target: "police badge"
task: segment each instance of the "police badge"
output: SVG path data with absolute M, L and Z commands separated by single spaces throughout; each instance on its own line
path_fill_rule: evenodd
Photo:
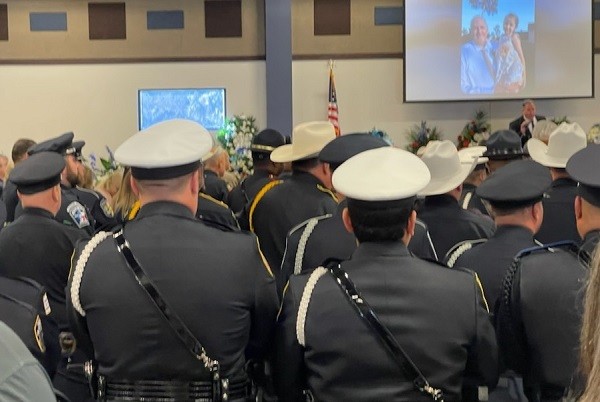
M 89 226 L 90 224 L 86 209 L 82 204 L 76 201 L 72 201 L 67 207 L 67 211 L 78 228 L 83 228 Z

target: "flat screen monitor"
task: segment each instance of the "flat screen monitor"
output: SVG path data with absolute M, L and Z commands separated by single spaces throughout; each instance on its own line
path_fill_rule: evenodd
M 564 98 L 593 97 L 593 31 L 592 0 L 405 0 L 404 47 L 404 101 L 409 102 L 541 98 Z
M 142 89 L 138 91 L 138 107 L 139 129 L 142 130 L 162 121 L 176 118 L 194 120 L 210 131 L 220 130 L 224 125 L 226 112 L 225 95 L 225 88 L 189 88 L 187 89 Z

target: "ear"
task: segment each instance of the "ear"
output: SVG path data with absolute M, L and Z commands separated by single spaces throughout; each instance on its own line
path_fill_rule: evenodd
M 541 225 L 541 224 L 543 220 L 543 205 L 541 201 L 532 206 L 532 216 L 535 222 Z
M 192 173 L 191 178 L 190 186 L 190 190 L 193 194 L 197 196 L 199 192 L 200 188 L 200 179 L 201 181 L 200 174 L 200 168 Z
M 410 214 L 407 222 L 406 233 L 410 235 L 411 237 L 414 236 L 417 214 L 415 210 L 413 210 Z
M 576 196 L 574 202 L 574 209 L 576 220 L 578 220 L 582 219 L 582 212 L 583 214 L 582 207 L 582 199 L 580 196 Z
M 348 209 L 347 207 L 343 209 L 342 214 L 342 219 L 345 229 L 350 233 L 354 233 L 354 231 L 349 213 Z
M 137 183 L 133 176 L 130 176 L 130 180 L 129 178 L 131 188 L 133 193 L 138 200 L 140 197 L 140 191 Z

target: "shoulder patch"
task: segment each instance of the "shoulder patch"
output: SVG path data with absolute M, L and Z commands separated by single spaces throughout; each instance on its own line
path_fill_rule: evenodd
M 91 225 L 85 208 L 82 204 L 77 201 L 73 201 L 68 205 L 67 209 L 67 213 L 69 214 L 76 225 L 80 229 Z
M 114 217 L 114 213 L 111 207 L 105 198 L 102 198 L 99 204 L 105 216 L 110 218 Z
M 43 332 L 42 323 L 39 315 L 37 315 L 35 320 L 34 325 L 33 331 L 36 342 L 41 352 L 45 352 L 47 350 L 46 349 L 43 337 Z

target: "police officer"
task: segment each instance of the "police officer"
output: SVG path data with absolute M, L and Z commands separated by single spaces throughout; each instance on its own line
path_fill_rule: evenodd
M 258 192 L 265 185 L 279 176 L 283 169 L 283 164 L 274 162 L 270 160 L 271 152 L 280 146 L 285 145 L 285 138 L 279 131 L 267 128 L 261 131 L 252 139 L 251 152 L 253 164 L 253 173 L 246 178 L 229 192 L 227 203 L 238 217 L 241 225 L 245 230 L 249 229 L 248 216 L 248 212 L 247 208 Z
M 196 213 L 196 217 L 204 222 L 208 225 L 225 230 L 239 231 L 240 227 L 236 218 L 231 209 L 225 203 L 215 199 L 209 195 L 199 192 L 198 205 Z
M 489 240 L 467 241 L 460 243 L 454 247 L 447 262 L 449 266 L 456 266 L 474 270 L 480 277 L 490 305 L 494 306 L 501 293 L 503 279 L 515 255 L 521 250 L 538 245 L 534 240 L 534 235 L 538 231 L 544 217 L 542 198 L 551 183 L 550 174 L 545 167 L 532 160 L 520 160 L 500 168 L 478 187 L 477 193 L 481 198 L 489 203 L 497 227 L 493 236 Z M 525 170 L 528 175 L 522 175 Z
M 456 244 L 465 240 L 487 238 L 493 234 L 494 228 L 493 222 L 488 218 L 472 212 L 462 209 L 458 202 L 462 191 L 462 184 L 465 179 L 474 168 L 474 163 L 468 164 L 462 164 L 455 146 L 452 141 L 433 141 L 428 144 L 422 157 L 431 172 L 432 180 L 420 193 L 425 199 L 419 211 L 419 216 L 427 225 L 436 251 L 439 259 L 443 261 L 447 252 Z
M 79 186 L 80 182 L 80 175 L 67 174 L 67 180 L 64 184 L 77 198 L 87 209 L 90 213 L 92 218 L 95 223 L 94 230 L 107 229 L 111 229 L 118 224 L 111 207 L 104 196 L 94 190 L 84 188 Z M 76 169 L 75 172 L 79 172 L 83 165 L 82 147 L 85 145 L 85 141 L 75 141 L 70 148 L 67 149 L 67 155 L 73 155 Z
M 575 213 L 576 223 L 579 234 L 582 239 L 581 251 L 584 255 L 584 259 L 589 259 L 593 254 L 594 249 L 600 240 L 600 181 L 597 173 L 600 166 L 600 144 L 589 144 L 586 148 L 574 154 L 567 163 L 566 169 L 568 174 L 579 183 L 578 188 L 578 194 L 575 199 Z
M 573 243 L 562 245 L 552 245 L 524 250 L 516 257 L 505 277 L 497 318 L 497 331 L 499 344 L 507 366 L 523 375 L 525 393 L 531 401 L 560 401 L 573 381 L 577 369 L 583 297 L 582 286 L 587 277 L 587 263 L 590 257 L 589 252 L 597 241 L 600 227 L 600 181 L 597 174 L 600 160 L 600 145 L 590 145 L 572 156 L 567 163 L 567 172 L 575 179 L 581 181 L 575 203 L 575 214 L 580 235 L 588 240 L 581 251 Z
M 487 167 L 489 175 L 496 170 L 514 161 L 523 159 L 524 157 L 528 155 L 523 149 L 519 135 L 515 132 L 511 130 L 498 130 L 492 134 L 486 143 L 486 150 L 481 156 L 488 158 Z
M 333 175 L 333 185 L 348 198 L 348 206 L 342 214 L 344 226 L 355 234 L 359 244 L 351 259 L 341 262 L 341 268 L 354 283 L 360 295 L 358 303 L 368 303 L 427 380 L 431 386 L 442 390 L 446 400 L 461 400 L 461 388 L 467 376 L 493 386 L 497 378 L 496 342 L 483 295 L 475 274 L 461 270 L 451 270 L 437 264 L 412 257 L 406 246 L 414 232 L 416 214 L 413 208 L 417 193 L 427 185 L 430 177 L 426 165 L 413 154 L 390 146 L 361 152 L 341 165 Z M 318 400 L 328 401 L 357 400 L 431 400 L 415 388 L 412 377 L 399 366 L 372 329 L 364 322 L 336 280 L 327 269 L 320 268 L 312 272 L 290 277 L 279 318 L 276 338 L 277 354 L 276 381 L 281 401 L 304 401 L 303 390 L 307 389 Z
M 139 197 L 141 208 L 135 219 L 127 223 L 119 237 L 102 231 L 76 251 L 69 285 L 72 317 L 77 326 L 77 339 L 87 350 L 94 351 L 99 375 L 99 398 L 111 400 L 134 396 L 137 401 L 158 398 L 177 400 L 199 399 L 240 401 L 247 397 L 248 379 L 244 369 L 247 359 L 263 357 L 269 344 L 278 305 L 273 276 L 260 255 L 256 238 L 249 233 L 221 231 L 207 226 L 193 217 L 197 208 L 202 156 L 210 151 L 212 140 L 210 134 L 199 124 L 186 120 L 170 120 L 155 125 L 132 136 L 115 151 L 115 160 L 131 168 L 133 190 Z
M 4 183 L 4 188 L 2 194 L 2 199 L 6 207 L 7 213 L 6 222 L 11 223 L 14 219 L 15 211 L 19 202 L 16 187 L 9 179 Z M 27 150 L 37 143 L 31 139 L 23 138 L 19 138 L 13 145 L 11 157 L 15 166 L 28 157 Z
M 552 185 L 543 198 L 544 214 L 544 219 L 536 238 L 543 243 L 550 243 L 563 240 L 581 241 L 576 226 L 573 206 L 577 190 L 577 183 L 570 177 L 565 168 L 568 160 L 574 153 L 586 147 L 587 143 L 586 132 L 576 123 L 561 123 L 550 135 L 547 145 L 539 139 L 533 138 L 527 142 L 529 152 L 532 159 L 549 168 L 552 178 Z
M 335 129 L 330 122 L 309 122 L 298 125 L 293 129 L 292 144 L 280 146 L 271 153 L 271 160 L 278 163 L 292 162 L 293 175 L 284 181 L 272 181 L 262 188 L 252 202 L 249 213 L 249 222 L 250 230 L 257 234 L 263 254 L 278 276 L 285 249 L 285 240 L 290 229 L 309 218 L 329 213 L 336 213 L 337 200 L 331 189 L 331 170 L 317 158 L 318 154 L 327 143 L 335 138 Z
M 463 188 L 459 202 L 462 208 L 468 210 L 475 212 L 478 212 L 484 215 L 489 215 L 489 213 L 481 200 L 477 195 L 475 189 L 487 178 L 486 163 L 488 162 L 488 158 L 481 157 L 486 150 L 486 146 L 475 146 L 460 149 L 458 152 L 461 163 L 472 164 L 474 159 L 477 159 L 475 168 L 463 182 Z
M 61 180 L 61 207 L 55 217 L 56 220 L 68 226 L 72 226 L 85 231 L 88 235 L 92 235 L 94 231 L 94 222 L 88 210 L 71 190 L 69 182 L 77 180 L 77 163 L 72 145 L 74 134 L 70 132 L 55 138 L 50 139 L 32 146 L 28 151 L 29 156 L 42 152 L 52 152 L 57 153 L 63 156 L 65 161 L 65 165 Z M 15 218 L 19 216 L 21 212 L 18 205 L 15 214 Z
M 29 277 L 45 287 L 48 296 L 50 316 L 55 320 L 61 333 L 61 339 L 66 340 L 63 344 L 64 359 L 60 363 L 54 380 L 56 387 L 76 400 L 85 400 L 81 395 L 88 391 L 82 372 L 80 376 L 67 370 L 69 355 L 72 351 L 71 335 L 65 307 L 65 292 L 71 259 L 76 242 L 86 237 L 86 233 L 76 228 L 58 223 L 54 218 L 61 206 L 62 192 L 60 186 L 61 174 L 64 170 L 65 160 L 60 154 L 51 152 L 40 152 L 32 155 L 27 159 L 17 165 L 11 173 L 10 180 L 16 185 L 23 209 L 21 215 L 10 225 L 0 232 L 0 275 L 11 277 Z M 78 354 L 70 357 L 73 364 L 79 359 L 81 363 L 86 359 Z

